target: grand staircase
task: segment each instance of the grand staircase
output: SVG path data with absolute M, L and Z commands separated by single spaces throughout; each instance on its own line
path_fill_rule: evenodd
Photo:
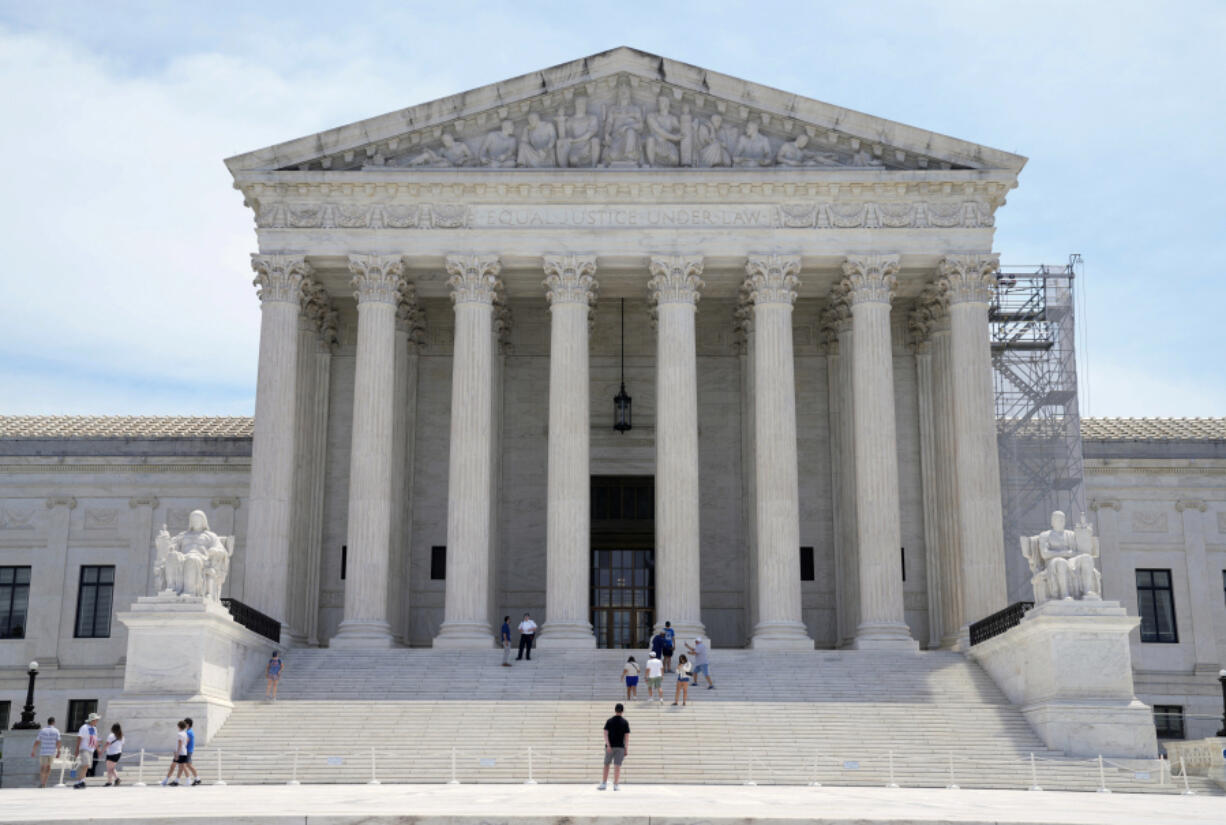
M 1038 784 L 1047 789 L 1095 790 L 1101 782 L 1097 763 L 1067 758 L 1044 747 L 1022 716 L 978 666 L 956 653 L 880 654 L 852 651 L 789 653 L 718 649 L 711 654 L 715 690 L 691 687 L 688 707 L 672 707 L 674 676 L 665 676 L 665 704 L 645 703 L 645 684 L 625 711 L 633 733 L 622 779 L 627 782 L 881 785 L 944 786 L 952 782 L 963 787 L 1030 787 L 1032 753 Z M 264 702 L 262 684 L 253 685 L 209 747 L 197 749 L 195 762 L 207 779 L 220 771 L 229 782 L 528 782 L 590 782 L 599 778 L 603 751 L 600 730 L 626 692 L 619 676 L 627 651 L 535 651 L 533 660 L 501 668 L 501 651 L 463 652 L 425 650 L 356 651 L 296 648 L 288 653 L 277 702 Z M 1157 765 L 1105 763 L 1106 786 L 1116 790 L 1175 792 L 1169 778 L 1161 785 Z M 1193 791 L 1215 792 L 1204 780 L 1191 779 Z

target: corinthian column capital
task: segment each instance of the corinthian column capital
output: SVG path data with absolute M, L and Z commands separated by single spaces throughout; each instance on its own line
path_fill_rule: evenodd
M 351 283 L 357 303 L 383 303 L 395 305 L 404 286 L 402 257 L 398 255 L 350 255 L 348 259 L 350 271 L 354 274 Z
M 940 329 L 940 323 L 946 313 L 943 290 L 931 283 L 922 290 L 908 318 L 908 328 L 913 346 L 920 352 L 926 351 L 932 334 Z
M 648 269 L 653 276 L 647 285 L 652 299 L 655 304 L 676 303 L 687 303 L 692 306 L 696 304 L 699 298 L 699 290 L 705 285 L 700 276 L 703 269 L 703 257 L 699 255 L 675 255 L 651 256 Z
M 544 262 L 546 297 L 550 305 L 565 304 L 578 304 L 589 306 L 594 303 L 596 290 L 598 285 L 594 277 L 596 270 L 596 256 L 591 254 L 566 254 L 564 255 L 545 255 Z
M 310 274 L 311 270 L 303 255 L 266 254 L 252 254 L 251 259 L 252 266 L 257 274 L 252 284 L 257 288 L 257 296 L 262 303 L 273 302 L 282 302 L 297 303 L 301 297 L 302 281 Z
M 844 283 L 850 305 L 873 302 L 891 304 L 897 281 L 896 276 L 901 258 L 896 254 L 849 255 L 843 263 Z
M 800 281 L 797 277 L 801 267 L 801 261 L 799 255 L 787 255 L 770 254 L 766 255 L 750 255 L 747 261 L 745 287 L 749 297 L 755 305 L 769 304 L 785 304 L 789 306 L 795 302 Z
M 450 276 L 447 282 L 451 289 L 452 303 L 476 303 L 493 304 L 496 292 L 502 287 L 498 276 L 502 268 L 497 255 L 458 254 L 446 256 L 446 269 Z
M 407 332 L 409 344 L 414 348 L 421 346 L 425 341 L 425 317 L 417 298 L 415 286 L 411 284 L 406 284 L 401 291 L 396 309 L 396 326 L 399 331 Z
M 968 254 L 948 255 L 941 260 L 938 268 L 939 284 L 946 293 L 949 304 L 957 304 L 973 302 L 986 303 L 990 301 L 995 284 L 995 274 L 999 268 L 999 254 Z

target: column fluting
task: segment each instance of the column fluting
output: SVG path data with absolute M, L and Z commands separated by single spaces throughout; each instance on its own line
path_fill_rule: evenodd
M 701 619 L 699 483 L 695 317 L 703 264 L 703 257 L 695 255 L 652 256 L 649 266 L 652 277 L 648 285 L 657 316 L 657 395 L 655 509 L 656 549 L 656 626 L 670 620 L 679 640 L 706 635 Z
M 539 639 L 543 645 L 559 648 L 594 648 L 595 639 L 589 617 L 590 533 L 589 312 L 595 298 L 596 257 L 592 255 L 545 255 L 544 263 L 546 295 L 551 313 L 547 490 L 547 522 L 546 615 Z
M 254 281 L 261 304 L 261 322 L 247 540 L 244 598 L 252 607 L 281 622 L 288 639 L 288 581 L 290 562 L 290 533 L 295 467 L 298 324 L 302 283 L 311 270 L 302 255 L 252 255 L 252 265 L 257 274 Z
M 935 583 L 940 589 L 941 630 L 940 647 L 957 648 L 967 631 L 964 615 L 963 573 L 958 515 L 955 448 L 956 441 L 951 380 L 951 348 L 949 314 L 943 304 L 935 310 L 930 334 L 932 355 L 934 449 L 937 501 L 938 554 L 941 574 L 939 582 Z
M 446 262 L 455 314 L 448 493 L 447 547 L 444 620 L 433 646 L 443 648 L 489 648 L 495 645 L 489 618 L 493 460 L 493 301 L 500 284 L 498 277 L 501 267 L 496 255 L 448 255 Z
M 388 619 L 387 582 L 390 564 L 393 493 L 392 464 L 395 369 L 395 319 L 397 302 L 404 287 L 402 259 L 398 256 L 350 255 L 349 262 L 358 308 L 358 328 L 351 445 L 347 540 L 348 556 L 343 622 L 329 644 L 333 647 L 390 647 L 394 642 Z
M 900 563 L 900 517 L 890 309 L 899 265 L 898 255 L 849 256 L 843 266 L 851 307 L 855 339 L 853 355 L 854 437 L 860 591 L 860 620 L 854 645 L 858 649 L 917 650 L 905 621 Z
M 839 616 L 837 646 L 845 648 L 853 645 L 860 618 L 859 568 L 854 423 L 854 336 L 850 303 L 845 286 L 841 282 L 832 290 L 826 323 L 834 338 L 830 350 L 835 354 L 829 403 L 832 423 L 832 454 L 836 515 L 836 560 Z

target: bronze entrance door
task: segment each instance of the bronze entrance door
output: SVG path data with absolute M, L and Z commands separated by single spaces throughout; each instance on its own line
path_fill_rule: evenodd
M 592 481 L 591 508 L 592 512 L 591 563 L 591 617 L 598 648 L 644 648 L 649 641 L 654 619 L 654 478 L 649 476 L 593 476 Z

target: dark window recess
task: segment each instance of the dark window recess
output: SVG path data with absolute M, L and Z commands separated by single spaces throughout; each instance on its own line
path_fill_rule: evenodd
M 11 701 L 0 701 L 0 731 L 7 731 L 9 728 L 11 705 Z
M 98 700 L 94 699 L 74 699 L 69 701 L 67 721 L 67 727 L 62 731 L 66 734 L 76 734 L 84 723 L 88 715 L 97 712 Z
M 800 581 L 815 581 L 815 570 L 814 547 L 800 547 Z
M 901 569 L 902 581 L 905 582 L 906 580 L 906 562 L 905 547 L 900 548 L 900 557 Z
M 115 566 L 103 566 L 83 565 L 80 570 L 78 601 L 74 637 L 79 638 L 108 638 L 110 633 Z
M 1152 643 L 1177 643 L 1178 639 L 1171 574 L 1170 569 L 1136 569 L 1138 609 L 1141 619 L 1141 641 Z
M 0 639 L 24 639 L 28 605 L 31 570 L 29 566 L 8 566 L 0 568 Z
M 1224 601 L 1226 601 L 1226 570 L 1222 570 L 1223 587 Z
M 446 576 L 446 546 L 431 546 L 430 575 L 431 580 L 445 580 Z
M 1153 709 L 1157 738 L 1162 739 L 1177 739 L 1181 740 L 1185 738 L 1183 707 L 1176 705 L 1154 705 Z
M 346 580 L 347 564 L 347 545 L 343 545 L 341 550 L 340 580 Z

